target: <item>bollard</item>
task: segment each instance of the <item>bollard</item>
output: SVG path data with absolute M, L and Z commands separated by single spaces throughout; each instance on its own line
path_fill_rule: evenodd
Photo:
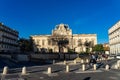
M 1 74 L 6 75 L 8 72 L 8 67 L 6 65 L 3 70 L 3 73 Z
M 118 60 L 117 63 L 118 68 L 120 68 L 120 60 Z
M 108 61 L 109 60 L 112 58 L 108 57 Z
M 94 70 L 96 70 L 96 64 L 94 64 L 93 67 Z
M 99 61 L 101 62 L 102 60 L 100 57 Z
M 69 72 L 69 65 L 66 65 L 66 72 Z
M 118 69 L 118 65 L 117 64 L 113 66 L 115 67 L 113 68 Z
M 64 65 L 66 65 L 66 60 L 64 60 Z
M 101 60 L 104 60 L 103 56 Z
M 82 58 L 81 63 L 84 63 L 83 59 Z
M 106 65 L 105 68 L 105 70 L 109 70 L 110 66 L 109 68 L 109 65 Z
M 27 74 L 26 67 L 23 67 L 22 69 L 22 73 L 20 74 L 25 75 Z
M 85 64 L 82 65 L 82 70 L 85 71 Z
M 53 60 L 53 64 L 55 64 L 55 60 Z
M 105 60 L 105 58 L 102 59 Z
M 86 59 L 86 63 L 89 63 L 89 61 L 90 60 Z
M 48 67 L 48 74 L 51 74 L 52 72 L 51 67 Z
M 74 64 L 76 64 L 76 60 L 74 60 Z

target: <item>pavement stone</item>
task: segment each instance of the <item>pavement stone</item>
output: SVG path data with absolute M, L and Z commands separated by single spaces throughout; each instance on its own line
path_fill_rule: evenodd
M 22 70 L 21 68 L 11 69 L 8 74 L 3 76 L 4 75 L 0 75 L 1 80 L 120 80 L 120 70 L 111 69 L 109 70 L 105 70 L 105 68 L 103 66 L 98 68 L 96 69 L 98 70 L 93 70 L 92 66 L 90 69 L 88 65 L 85 71 L 82 71 L 82 67 L 80 66 L 83 64 L 78 63 L 75 65 L 69 65 L 70 69 L 70 72 L 65 72 L 66 65 L 58 64 L 49 65 L 39 66 L 35 66 L 27 67 L 27 72 L 30 74 L 26 75 L 21 75 L 21 70 Z M 47 68 L 50 67 L 52 68 L 52 73 L 50 74 L 47 73 Z M 112 63 L 115 61 L 111 61 Z M 104 65 L 106 64 L 101 64 Z M 110 62 L 109 63 L 110 65 Z

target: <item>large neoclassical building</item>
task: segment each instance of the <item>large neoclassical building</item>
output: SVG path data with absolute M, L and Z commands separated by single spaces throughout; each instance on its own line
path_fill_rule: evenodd
M 120 55 L 120 22 L 119 20 L 116 24 L 111 27 L 108 31 L 109 37 L 110 51 L 111 54 Z
M 43 50 L 44 49 L 46 49 L 46 51 L 52 50 L 54 52 L 69 52 L 67 51 L 72 50 L 76 52 L 84 52 L 89 49 L 91 51 L 92 48 L 91 47 L 97 44 L 97 35 L 95 34 L 72 34 L 72 31 L 67 24 L 60 24 L 58 25 L 55 26 L 55 29 L 52 30 L 52 34 L 50 35 L 31 35 L 30 37 L 32 38 L 34 45 L 33 44 L 34 50 L 35 52 L 39 52 Z

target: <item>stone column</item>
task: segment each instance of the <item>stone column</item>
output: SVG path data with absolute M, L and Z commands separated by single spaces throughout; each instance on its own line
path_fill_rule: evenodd
M 82 64 L 82 71 L 85 71 L 85 64 Z
M 97 69 L 96 64 L 93 65 L 93 66 L 94 71 L 95 70 Z
M 3 73 L 1 74 L 6 75 L 8 72 L 8 67 L 6 65 L 3 70 Z
M 23 67 L 22 69 L 22 73 L 20 74 L 25 75 L 27 74 L 26 67 Z
M 109 68 L 109 65 L 106 65 L 105 68 L 105 70 L 109 70 L 110 66 Z
M 48 67 L 48 74 L 51 74 L 52 72 L 51 67 Z
M 84 63 L 83 59 L 81 59 L 81 63 Z
M 66 65 L 66 72 L 67 72 L 71 71 L 69 69 L 69 65 Z
M 76 60 L 74 60 L 74 64 L 76 64 Z
M 66 60 L 64 60 L 64 65 L 66 65 Z
M 90 60 L 86 59 L 86 63 L 89 63 L 89 61 Z
M 55 64 L 55 60 L 53 60 L 53 64 Z

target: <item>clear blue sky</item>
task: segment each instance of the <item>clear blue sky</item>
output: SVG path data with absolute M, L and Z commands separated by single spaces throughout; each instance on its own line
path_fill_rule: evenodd
M 51 34 L 51 30 L 55 28 L 55 25 L 62 23 L 68 24 L 72 30 L 74 34 L 77 33 L 96 33 L 98 38 L 98 43 L 103 43 L 108 42 L 108 29 L 112 26 L 119 20 L 120 20 L 120 0 L 0 0 L 0 22 L 2 22 L 6 25 L 12 28 L 17 30 L 20 34 L 19 35 L 20 37 L 29 38 L 30 35 L 39 34 Z

